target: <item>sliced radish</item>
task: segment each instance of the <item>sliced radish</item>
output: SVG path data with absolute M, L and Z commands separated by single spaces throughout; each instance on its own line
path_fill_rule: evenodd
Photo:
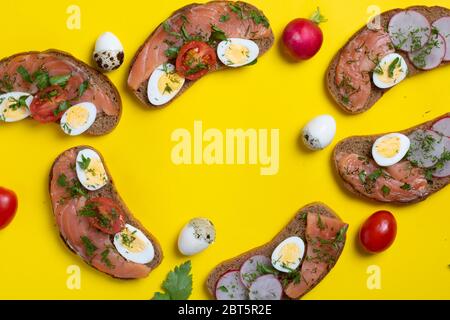
M 437 29 L 440 35 L 445 39 L 446 45 L 446 53 L 444 57 L 444 61 L 450 61 L 450 17 L 443 17 L 433 22 L 432 26 Z
M 266 267 L 272 267 L 271 261 L 268 257 L 261 255 L 257 255 L 252 257 L 245 261 L 241 267 L 240 271 L 240 275 L 242 283 L 248 288 L 256 279 L 262 275 L 258 270 L 258 265 Z
M 439 120 L 433 125 L 432 130 L 437 132 L 438 133 L 448 137 L 450 137 L 450 117 L 447 117 L 440 120 Z
M 280 282 L 274 275 L 269 274 L 260 277 L 255 280 L 252 284 L 249 289 L 249 296 L 250 300 L 281 300 L 283 291 L 282 286 Z
M 425 70 L 429 70 L 435 68 L 439 66 L 443 60 L 446 53 L 446 45 L 445 41 L 443 37 L 437 33 L 434 33 L 427 44 L 419 50 L 409 53 L 408 56 L 410 60 L 417 68 Z
M 414 51 L 420 49 L 427 43 L 429 38 L 430 38 L 431 32 L 430 24 L 426 17 L 416 11 L 410 10 L 402 11 L 394 15 L 391 19 L 388 26 L 388 31 L 392 42 L 396 48 L 408 52 Z
M 441 156 L 441 160 L 440 165 L 442 166 L 438 166 L 433 174 L 434 177 L 445 177 L 450 176 L 450 160 L 444 161 Z M 445 147 L 445 152 L 447 153 L 446 155 L 448 158 L 448 153 L 450 153 L 450 139 L 446 137 L 444 137 L 445 142 L 446 140 Z
M 435 132 L 430 130 L 417 130 L 408 136 L 411 142 L 409 151 L 408 160 L 412 162 L 420 167 L 425 168 L 429 168 L 434 166 L 438 162 L 442 155 L 445 149 L 446 140 L 443 138 L 446 138 Z
M 222 276 L 218 281 L 216 287 L 216 292 L 215 292 L 217 300 L 248 300 L 248 290 L 243 284 L 240 279 L 240 273 L 237 269 L 232 271 L 229 271 Z

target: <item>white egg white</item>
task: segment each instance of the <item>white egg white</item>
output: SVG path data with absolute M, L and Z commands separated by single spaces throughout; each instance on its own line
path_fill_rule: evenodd
M 143 232 L 133 226 L 127 223 L 124 228 L 128 231 L 124 233 L 124 230 L 114 235 L 114 245 L 115 247 L 122 257 L 129 261 L 140 264 L 146 264 L 151 262 L 154 258 L 154 247 L 151 241 L 145 236 Z M 128 246 L 123 243 L 122 233 L 129 235 L 130 234 L 137 239 L 143 244 L 143 248 L 142 248 L 136 252 L 132 252 Z M 132 241 L 131 246 L 134 245 Z
M 328 115 L 320 115 L 309 122 L 304 128 L 302 134 L 303 141 L 308 148 L 312 150 L 321 150 L 325 148 L 330 145 L 334 138 L 336 133 L 336 122 L 332 116 Z
M 195 218 L 185 225 L 179 235 L 178 242 L 178 246 L 179 250 L 182 254 L 187 256 L 191 256 L 200 252 L 206 249 L 214 242 L 215 238 L 215 230 L 214 226 L 211 221 L 205 218 Z
M 410 139 L 406 136 L 402 134 L 398 133 L 390 133 L 379 138 L 375 141 L 372 147 L 372 154 L 373 158 L 378 165 L 383 167 L 387 167 L 395 164 L 401 161 L 405 157 L 408 152 L 410 148 Z M 400 145 L 398 149 L 393 157 L 387 157 L 381 154 L 377 151 L 377 147 L 384 141 L 390 138 L 398 138 Z
M 148 98 L 151 104 L 157 106 L 163 105 L 167 103 L 175 97 L 179 92 L 185 83 L 185 79 L 181 77 L 179 78 L 181 82 L 178 87 L 179 88 L 174 89 L 170 92 L 161 92 L 158 85 L 161 77 L 171 73 L 175 73 L 175 66 L 169 63 L 165 63 L 165 64 L 158 66 L 152 74 L 150 78 L 148 83 L 147 92 Z
M 93 191 L 98 190 L 105 186 L 108 182 L 108 177 L 103 165 L 102 161 L 98 153 L 91 149 L 84 149 L 79 151 L 77 155 L 76 162 L 76 171 L 78 179 L 83 186 L 88 190 Z M 87 170 L 89 170 L 89 167 L 86 169 L 81 168 L 81 164 L 85 159 L 89 159 L 91 163 L 95 160 L 101 162 L 100 171 L 95 174 L 102 178 L 101 183 L 95 184 L 90 183 L 87 178 Z
M 123 51 L 123 46 L 117 36 L 110 32 L 105 32 L 98 37 L 95 44 L 95 48 L 94 52 L 113 51 Z
M 18 92 L 11 92 L 0 95 L 0 120 L 7 122 L 14 122 L 22 120 L 28 117 L 31 113 L 29 108 L 33 100 L 33 96 L 28 93 Z M 10 104 L 17 104 L 21 97 L 27 97 L 25 100 L 26 107 L 23 106 L 14 110 L 10 106 Z M 10 117 L 12 113 L 15 117 Z
M 237 38 L 230 38 L 223 41 L 218 44 L 217 51 L 217 55 L 220 61 L 225 65 L 231 67 L 240 67 L 251 63 L 257 59 L 259 55 L 259 48 L 257 44 L 253 41 L 245 39 Z M 238 63 L 230 60 L 227 56 L 227 52 L 231 45 L 237 45 L 245 47 L 248 51 L 247 55 L 244 62 Z
M 85 103 L 80 103 L 71 107 L 67 110 L 66 110 L 61 119 L 60 122 L 61 129 L 67 134 L 73 136 L 80 135 L 86 131 L 92 126 L 96 119 L 97 113 L 97 109 L 94 104 L 87 102 L 83 102 Z M 79 107 L 87 111 L 88 115 L 83 124 L 76 126 L 68 121 L 69 119 L 68 115 L 78 110 Z
M 392 87 L 404 80 L 407 75 L 408 71 L 408 67 L 406 62 L 404 58 L 400 55 L 396 53 L 391 53 L 382 58 L 377 66 L 374 70 L 372 78 L 375 85 L 380 88 L 384 89 Z M 400 66 L 398 74 L 394 74 L 394 77 L 389 77 L 388 72 L 389 66 L 394 63 L 397 58 L 398 60 L 396 65 Z
M 279 244 L 275 249 L 272 254 L 271 259 L 273 267 L 278 270 L 282 272 L 288 273 L 298 268 L 303 258 L 305 251 L 305 245 L 303 240 L 297 236 L 293 236 L 286 239 Z M 298 259 L 287 264 L 281 262 L 280 259 L 282 249 L 288 244 L 292 244 L 296 246 L 299 251 L 299 255 Z

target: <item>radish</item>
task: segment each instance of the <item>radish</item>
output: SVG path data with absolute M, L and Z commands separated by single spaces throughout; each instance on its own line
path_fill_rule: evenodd
M 432 26 L 436 28 L 441 36 L 445 39 L 446 45 L 446 53 L 444 57 L 444 61 L 450 61 L 450 17 L 443 17 L 433 22 Z
M 425 46 L 418 50 L 408 54 L 410 61 L 418 68 L 424 70 L 430 70 L 439 66 L 443 60 L 446 53 L 446 44 L 444 38 L 436 32 L 433 31 L 433 34 L 429 41 Z
M 440 166 L 436 166 L 436 169 L 433 174 L 434 177 L 442 178 L 445 177 L 450 176 L 450 161 L 448 158 L 450 150 L 450 139 L 445 137 L 444 138 L 444 139 L 446 143 L 445 149 L 446 153 L 441 156 L 441 161 Z
M 323 41 L 323 35 L 321 29 L 317 26 L 321 23 L 327 21 L 320 13 L 319 8 L 317 10 L 310 19 L 299 18 L 292 21 L 285 27 L 283 34 L 283 42 L 290 55 L 297 60 L 306 60 L 312 58 L 321 48 Z
M 433 125 L 432 130 L 436 132 L 445 136 L 450 137 L 450 117 L 446 117 L 439 120 Z
M 411 10 L 403 11 L 396 14 L 389 20 L 388 31 L 393 44 L 397 48 L 404 51 L 409 52 L 417 50 L 423 47 L 429 40 L 431 33 L 430 25 L 426 17 L 416 11 Z
M 267 267 L 272 267 L 271 261 L 268 257 L 261 255 L 257 255 L 250 258 L 244 262 L 240 269 L 240 275 L 242 283 L 248 288 L 253 282 L 257 278 L 262 275 L 258 269 L 258 266 Z
M 409 151 L 408 160 L 416 164 L 420 167 L 425 168 L 430 168 L 437 164 L 444 152 L 448 138 L 444 137 L 437 133 L 433 131 L 429 130 L 419 130 L 421 129 L 415 131 L 408 136 L 411 142 Z
M 232 270 L 227 272 L 223 275 L 221 277 L 218 281 L 216 285 L 216 290 L 215 294 L 217 300 L 248 300 L 248 293 L 247 289 L 241 281 L 240 274 L 239 270 Z
M 283 288 L 279 280 L 275 276 L 271 274 L 267 274 L 260 277 L 255 280 L 249 289 L 249 296 L 250 300 L 281 300 L 283 292 Z

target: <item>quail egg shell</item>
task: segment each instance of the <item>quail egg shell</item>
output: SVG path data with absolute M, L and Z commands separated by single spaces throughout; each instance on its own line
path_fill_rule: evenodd
M 135 263 L 142 264 L 146 264 L 151 262 L 154 258 L 155 255 L 153 243 L 147 238 L 143 232 L 130 224 L 126 224 L 124 229 L 118 233 L 114 235 L 114 245 L 118 252 L 122 256 L 127 260 Z
M 31 115 L 29 108 L 34 97 L 27 93 L 19 92 L 10 92 L 5 94 L 0 95 L 0 120 L 7 122 L 14 122 L 22 120 L 26 118 Z
M 60 124 L 63 131 L 67 134 L 73 136 L 79 135 L 85 132 L 92 126 L 95 121 L 97 113 L 97 109 L 95 105 L 88 102 L 84 102 L 73 106 L 66 110 L 61 119 Z
M 167 103 L 175 97 L 179 92 L 185 83 L 185 79 L 176 73 L 174 64 L 166 63 L 156 68 L 150 77 L 148 84 L 147 91 L 148 98 L 151 104 L 157 106 L 163 105 Z
M 99 68 L 104 71 L 108 72 L 116 69 L 120 67 L 124 60 L 124 52 L 123 47 L 120 41 L 113 33 L 109 32 L 105 32 L 99 36 L 96 42 L 93 56 L 94 60 Z
M 205 218 L 194 218 L 186 225 L 184 227 L 180 233 L 178 240 L 178 247 L 180 252 L 184 255 L 189 256 L 194 255 L 204 250 L 210 246 L 215 240 L 216 234 L 215 228 L 212 222 Z
M 259 54 L 259 48 L 257 44 L 253 41 L 245 39 L 237 38 L 230 38 L 219 43 L 217 49 L 217 55 L 222 63 L 227 66 L 232 67 L 240 67 L 249 64 L 253 62 L 258 58 Z
M 401 161 L 405 157 L 408 152 L 410 148 L 410 139 L 406 136 L 402 134 L 398 133 L 390 133 L 379 138 L 375 141 L 372 147 L 372 155 L 376 163 L 380 166 L 387 167 L 395 164 Z
M 325 148 L 330 145 L 333 140 L 336 133 L 336 123 L 333 117 L 329 115 L 321 115 L 311 120 L 304 128 L 302 133 L 302 137 L 303 141 L 308 148 L 312 150 L 320 150 Z
M 78 179 L 83 186 L 88 190 L 93 191 L 98 190 L 105 186 L 108 182 L 108 177 L 102 161 L 98 153 L 91 149 L 83 149 L 77 154 L 76 163 L 76 171 Z
M 391 53 L 382 58 L 376 67 L 373 72 L 373 81 L 376 86 L 382 89 L 384 89 L 392 87 L 404 80 L 407 75 L 408 71 L 408 67 L 406 62 L 404 58 L 400 55 L 396 53 Z
M 275 249 L 272 254 L 271 259 L 273 267 L 279 271 L 288 273 L 298 268 L 304 255 L 305 251 L 305 245 L 303 240 L 297 236 L 293 236 L 286 239 L 279 244 Z

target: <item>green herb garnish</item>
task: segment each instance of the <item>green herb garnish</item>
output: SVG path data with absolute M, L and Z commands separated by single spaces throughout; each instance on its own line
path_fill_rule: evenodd
M 385 197 L 389 195 L 391 190 L 388 186 L 384 185 L 383 186 L 381 189 L 383 193 L 383 197 L 384 195 Z
M 400 66 L 400 58 L 398 57 L 391 62 L 388 68 L 388 76 L 389 78 L 393 78 L 394 76 L 394 72 L 397 67 Z
M 81 169 L 83 170 L 87 170 L 91 162 L 91 159 L 89 157 L 85 157 L 82 153 L 81 157 L 81 161 L 79 161 L 77 162 Z
M 31 77 L 27 70 L 22 66 L 19 66 L 17 69 L 17 71 L 26 82 L 31 83 L 33 82 Z
M 64 102 L 59 103 L 58 107 L 55 109 L 53 111 L 54 116 L 58 116 L 61 113 L 67 110 L 71 107 L 70 102 L 66 101 L 62 101 Z
M 64 88 L 67 84 L 69 79 L 70 79 L 71 75 L 69 74 L 67 75 L 63 75 L 50 77 L 49 80 L 50 85 L 57 85 Z
M 89 85 L 89 81 L 87 80 L 85 80 L 80 86 L 78 90 L 78 97 L 82 97 L 86 90 L 88 89 Z
M 87 236 L 82 236 L 81 239 L 84 246 L 86 250 L 86 255 L 87 253 L 88 257 L 91 257 L 98 248 L 95 246 Z
M 228 14 L 224 14 L 226 15 L 221 15 L 220 19 L 218 20 L 223 23 L 228 21 L 230 19 L 230 15 Z
M 192 284 L 191 263 L 192 262 L 188 261 L 177 267 L 172 271 L 170 271 L 162 285 L 165 292 L 163 293 L 157 292 L 152 299 L 155 300 L 187 300 L 192 292 Z
M 407 183 L 404 183 L 400 188 L 404 190 L 411 190 L 411 185 Z
M 111 262 L 108 256 L 110 252 L 110 250 L 109 249 L 105 249 L 101 254 L 101 262 L 103 262 L 108 268 L 112 268 L 114 267 Z
M 57 180 L 57 184 L 61 187 L 67 187 L 68 185 L 67 178 L 65 174 L 60 174 Z

